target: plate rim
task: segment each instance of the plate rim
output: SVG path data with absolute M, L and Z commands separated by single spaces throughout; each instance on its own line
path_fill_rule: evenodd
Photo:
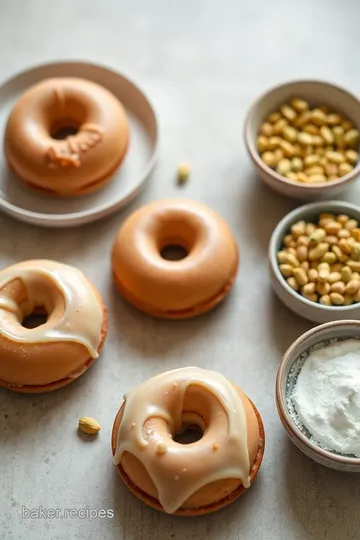
M 142 175 L 140 184 L 126 197 L 120 201 L 113 203 L 104 203 L 95 210 L 89 209 L 75 212 L 58 214 L 46 214 L 21 208 L 7 201 L 0 194 L 0 209 L 10 216 L 25 222 L 46 227 L 65 227 L 90 223 L 110 215 L 128 204 L 137 196 L 144 186 L 144 184 L 153 171 L 158 160 L 159 148 L 159 122 L 157 117 L 156 110 L 151 99 L 134 80 L 131 76 L 124 72 L 120 72 L 104 63 L 93 62 L 85 60 L 69 60 L 63 59 L 50 62 L 40 63 L 16 72 L 0 82 L 0 90 L 15 79 L 34 71 L 53 67 L 81 65 L 90 68 L 100 68 L 124 79 L 142 96 L 149 108 L 153 117 L 155 132 L 154 144 L 152 154 Z

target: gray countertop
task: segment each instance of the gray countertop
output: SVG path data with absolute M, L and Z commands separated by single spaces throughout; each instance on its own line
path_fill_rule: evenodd
M 346 3 L 332 0 L 269 3 L 264 0 L 241 1 L 237 0 L 185 0 L 181 2 L 134 0 L 63 0 L 57 3 L 43 0 L 2 0 L 0 7 L 0 79 L 4 79 L 20 70 L 42 62 L 63 59 L 79 59 L 103 63 L 131 75 L 146 90 L 158 110 L 161 133 L 160 159 L 154 175 L 143 194 L 125 211 L 91 226 L 66 230 L 46 230 L 19 223 L 0 215 L 0 267 L 28 258 L 49 257 L 81 267 L 100 290 L 110 311 L 109 335 L 101 358 L 83 378 L 66 388 L 48 395 L 24 396 L 0 390 L 0 538 L 19 540 L 143 540 L 147 539 L 288 540 L 326 539 L 339 540 L 360 538 L 359 481 L 355 476 L 329 470 L 312 462 L 291 445 L 276 414 L 274 390 L 276 372 L 281 356 L 294 339 L 312 326 L 283 307 L 272 293 L 267 268 L 267 245 L 272 230 L 282 216 L 297 204 L 263 188 L 254 173 L 243 146 L 242 126 L 247 107 L 257 95 L 275 83 L 297 77 L 314 77 L 332 80 L 358 93 L 360 87 L 358 27 L 360 4 L 354 0 Z M 228 508 L 203 518 L 187 519 L 160 514 L 146 507 L 126 490 L 112 465 L 109 440 L 112 423 L 125 391 L 150 375 L 187 364 L 216 369 L 237 382 L 255 402 L 263 417 L 268 438 L 262 470 L 248 493 Z M 227 301 L 208 315 L 192 320 L 177 322 L 153 320 L 125 304 L 112 286 L 108 254 L 116 231 L 126 215 L 143 202 L 178 194 L 208 203 L 229 221 L 241 248 L 241 266 L 237 283 Z M 23 508 L 39 508 L 75 508 L 114 509 L 114 519 L 24 519 Z M 91 442 L 77 435 L 77 419 L 84 414 L 98 418 L 103 428 L 98 439 Z M 190 182 L 181 190 L 175 185 L 174 174 L 179 161 L 188 160 L 194 169 Z M 353 188 L 343 199 L 360 201 L 359 188 Z

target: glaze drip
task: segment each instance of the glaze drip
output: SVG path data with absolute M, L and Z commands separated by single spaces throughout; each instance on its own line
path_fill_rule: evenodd
M 233 385 L 224 377 L 216 372 L 195 367 L 188 367 L 167 372 L 152 378 L 136 387 L 126 395 L 123 416 L 117 436 L 114 465 L 120 464 L 124 452 L 129 452 L 141 461 L 157 489 L 159 501 L 166 512 L 173 513 L 183 505 L 189 497 L 202 487 L 212 482 L 228 478 L 239 478 L 247 489 L 250 485 L 250 466 L 248 449 L 246 416 L 242 400 Z M 206 429 L 201 440 L 187 445 L 180 444 L 173 440 L 173 435 L 181 430 L 185 418 L 188 417 L 187 423 L 200 412 L 195 410 L 187 411 L 187 396 L 190 389 L 203 393 L 208 401 L 208 416 Z

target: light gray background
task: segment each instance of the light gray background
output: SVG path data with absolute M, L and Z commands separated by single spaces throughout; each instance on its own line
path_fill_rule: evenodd
M 125 212 L 88 227 L 62 231 L 41 230 L 0 215 L 0 266 L 28 258 L 49 257 L 81 267 L 100 289 L 111 313 L 108 339 L 100 360 L 83 378 L 66 389 L 44 396 L 23 396 L 0 390 L 0 538 L 20 540 L 111 540 L 176 539 L 263 540 L 355 539 L 360 537 L 359 478 L 320 467 L 301 454 L 288 439 L 277 416 L 274 400 L 274 384 L 277 367 L 284 351 L 310 324 L 291 313 L 276 300 L 270 288 L 266 254 L 269 237 L 278 220 L 296 204 L 263 188 L 255 176 L 244 149 L 242 133 L 244 115 L 252 100 L 271 85 L 294 77 L 320 77 L 338 82 L 356 93 L 360 86 L 360 73 L 358 68 L 360 4 L 356 1 L 310 0 L 270 3 L 263 0 L 185 0 L 176 3 L 169 0 L 59 0 L 2 0 L 0 6 L 0 75 L 2 79 L 34 64 L 61 59 L 94 60 L 134 76 L 156 105 L 161 129 L 161 159 L 147 191 Z M 248 493 L 229 508 L 206 517 L 191 519 L 177 518 L 157 513 L 136 500 L 123 486 L 111 463 L 109 438 L 112 422 L 125 390 L 156 372 L 190 364 L 217 369 L 237 382 L 254 400 L 262 414 L 268 439 L 262 471 Z M 227 302 L 207 316 L 183 322 L 160 322 L 142 315 L 125 304 L 112 287 L 108 255 L 116 231 L 126 215 L 143 202 L 180 194 L 209 204 L 228 220 L 241 246 L 241 266 L 237 283 Z M 59 508 L 86 507 L 115 509 L 113 520 L 22 520 L 21 506 Z M 77 420 L 82 414 L 97 417 L 103 428 L 97 440 L 89 442 L 76 435 Z M 174 171 L 181 160 L 188 160 L 194 169 L 190 182 L 181 190 L 174 184 Z M 359 191 L 348 192 L 346 200 L 360 200 Z

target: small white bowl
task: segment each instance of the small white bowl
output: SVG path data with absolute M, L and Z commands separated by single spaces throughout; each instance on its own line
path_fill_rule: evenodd
M 313 105 L 326 105 L 351 120 L 359 130 L 360 124 L 360 101 L 353 95 L 344 89 L 327 82 L 315 80 L 300 80 L 282 84 L 271 89 L 255 101 L 248 112 L 245 124 L 245 143 L 250 157 L 262 180 L 271 188 L 284 195 L 299 199 L 314 200 L 336 196 L 346 187 L 357 179 L 360 173 L 360 161 L 350 173 L 336 180 L 324 183 L 311 185 L 292 181 L 274 171 L 263 162 L 256 147 L 256 142 L 260 126 L 269 115 L 294 97 L 303 98 Z
M 321 464 L 331 468 L 348 472 L 360 472 L 360 458 L 340 455 L 323 449 L 309 439 L 306 433 L 301 430 L 296 424 L 291 414 L 291 408 L 289 404 L 289 397 L 296 381 L 296 377 L 289 377 L 290 371 L 294 363 L 303 353 L 307 351 L 313 346 L 334 338 L 347 339 L 347 338 L 360 339 L 360 321 L 355 321 L 343 320 L 329 323 L 318 326 L 299 337 L 289 348 L 286 352 L 282 360 L 278 369 L 276 384 L 276 401 L 279 417 L 291 440 L 299 449 L 309 457 Z
M 288 213 L 279 223 L 274 230 L 269 245 L 269 254 L 271 281 L 275 292 L 282 302 L 290 309 L 299 315 L 314 322 L 321 323 L 345 319 L 360 319 L 360 302 L 347 306 L 326 306 L 309 300 L 293 290 L 288 284 L 280 271 L 277 259 L 277 253 L 281 250 L 283 237 L 289 233 L 291 225 L 300 220 L 311 221 L 317 219 L 320 213 L 327 212 L 338 214 L 346 214 L 350 217 L 360 221 L 360 207 L 343 201 L 321 201 L 302 206 Z

